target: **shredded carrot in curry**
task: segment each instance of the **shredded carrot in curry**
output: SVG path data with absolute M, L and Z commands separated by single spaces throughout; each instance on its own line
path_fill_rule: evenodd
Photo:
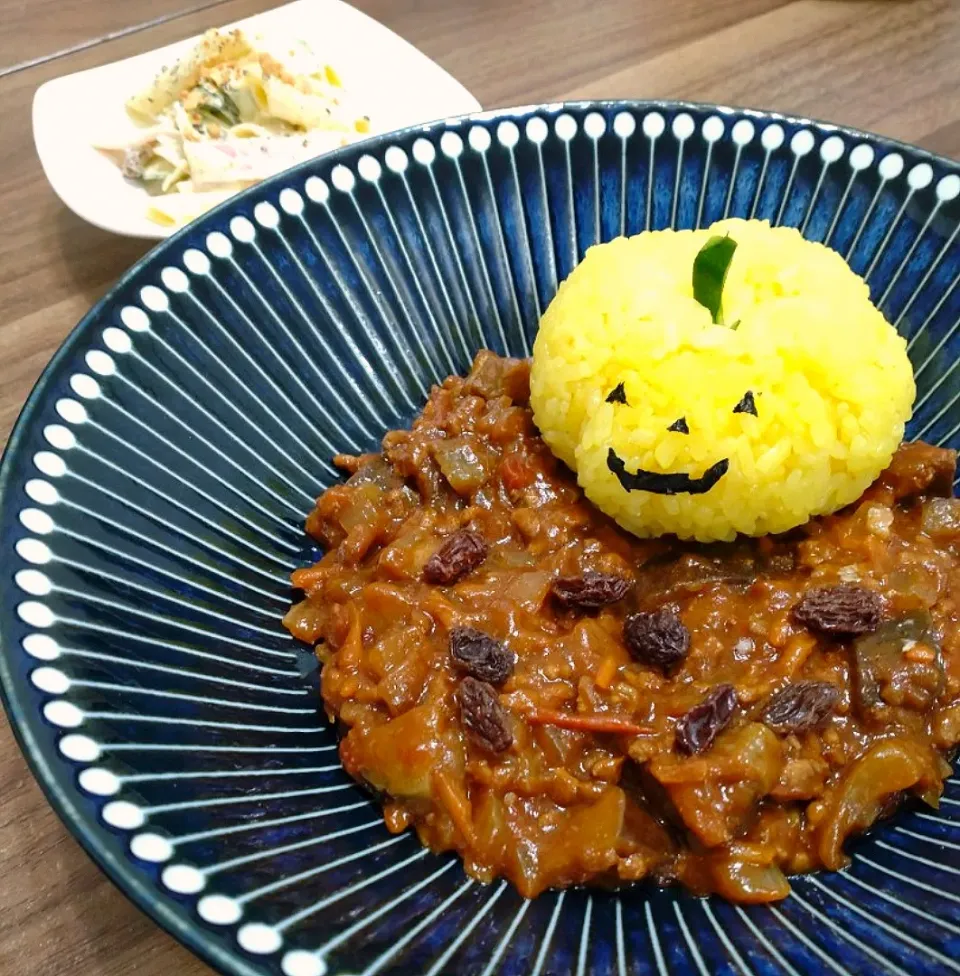
M 903 652 L 903 657 L 914 663 L 929 664 L 935 661 L 937 656 L 936 651 L 926 645 L 918 644 L 908 649 Z
M 657 763 L 655 775 L 660 783 L 674 785 L 704 782 L 711 779 L 722 781 L 737 781 L 749 775 L 750 767 L 735 757 L 717 756 L 713 757 L 688 759 L 675 762 Z
M 808 633 L 800 633 L 791 638 L 777 663 L 777 667 L 782 677 L 791 677 L 798 672 L 816 646 L 816 640 Z
M 608 689 L 617 673 L 618 668 L 617 659 L 612 655 L 605 658 L 601 663 L 596 673 L 594 680 L 596 686 L 602 690 Z
M 307 591 L 313 586 L 324 581 L 328 574 L 328 570 L 318 563 L 310 567 L 305 567 L 295 570 L 291 575 L 291 584 L 293 588 Z
M 638 725 L 627 719 L 601 714 L 581 713 L 575 714 L 539 708 L 535 708 L 525 713 L 526 721 L 533 725 L 552 725 L 570 730 L 625 735 L 637 735 L 651 733 L 653 728 Z
M 431 773 L 437 795 L 454 824 L 468 845 L 476 844 L 469 801 L 456 787 L 446 772 L 436 769 Z

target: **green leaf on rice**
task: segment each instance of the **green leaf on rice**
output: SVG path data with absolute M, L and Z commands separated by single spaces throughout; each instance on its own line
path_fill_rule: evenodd
M 694 260 L 692 277 L 694 299 L 709 310 L 713 323 L 721 323 L 722 293 L 725 280 L 737 246 L 737 242 L 728 236 L 712 236 L 700 250 Z

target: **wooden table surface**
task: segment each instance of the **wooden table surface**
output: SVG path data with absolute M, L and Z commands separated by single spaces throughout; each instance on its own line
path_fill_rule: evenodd
M 355 0 L 357 5 L 405 37 L 459 78 L 487 108 L 572 97 L 680 97 L 805 114 L 876 131 L 955 157 L 960 155 L 960 5 L 956 0 L 496 0 Z M 109 235 L 83 223 L 60 204 L 44 180 L 30 137 L 30 106 L 34 90 L 48 79 L 144 51 L 275 5 L 268 0 L 0 0 L 0 237 L 0 443 L 6 436 L 38 374 L 78 318 L 149 245 Z M 0 976 L 160 976 L 201 976 L 211 971 L 138 912 L 100 873 L 52 813 L 29 773 L 6 724 L 0 716 Z

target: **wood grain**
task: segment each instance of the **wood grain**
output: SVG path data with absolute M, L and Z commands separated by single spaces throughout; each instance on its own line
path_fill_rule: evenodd
M 861 2 L 824 2 L 820 0 L 799 0 L 590 81 L 562 91 L 563 97 L 661 97 L 711 101 L 732 105 L 765 108 L 847 124 L 922 144 L 926 138 L 960 116 L 960 91 L 955 84 L 960 74 L 960 5 L 949 0 L 923 0 L 917 3 Z M 938 151 L 960 153 L 960 144 L 942 133 Z
M 569 97 L 667 96 L 742 104 L 825 118 L 913 141 L 941 153 L 960 156 L 960 5 L 953 0 L 843 2 L 839 0 L 606 0 L 596 3 L 567 0 L 361 0 L 356 4 L 406 37 L 462 80 L 487 107 Z M 67 332 L 122 271 L 147 250 L 147 243 L 112 237 L 86 225 L 63 208 L 45 183 L 31 143 L 29 107 L 34 89 L 47 79 L 143 51 L 272 6 L 263 0 L 224 0 L 209 10 L 192 0 L 0 0 L 0 69 L 80 43 L 95 42 L 90 48 L 0 77 L 0 346 L 0 440 L 4 439 L 32 383 Z M 132 907 L 97 870 L 55 818 L 29 774 L 6 725 L 0 722 L 0 976 L 128 976 L 201 976 L 210 971 Z M 111 40 L 104 35 L 182 12 L 180 16 Z
M 152 0 L 148 3 L 121 0 L 0 0 L 0 75 L 17 67 L 84 46 L 98 43 L 106 36 L 117 33 L 138 31 L 158 22 L 179 16 L 190 10 L 214 5 L 221 0 Z
M 356 4 L 413 42 L 462 81 L 487 108 L 554 99 L 559 92 L 575 90 L 576 86 L 601 79 L 615 67 L 624 67 L 784 5 L 785 0 L 607 0 L 603 2 L 576 2 L 572 0 L 539 0 L 524 2 L 513 0 L 481 0 L 477 2 L 365 0 Z

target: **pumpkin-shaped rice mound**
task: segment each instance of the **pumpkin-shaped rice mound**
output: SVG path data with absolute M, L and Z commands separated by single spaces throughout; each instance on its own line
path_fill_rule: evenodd
M 855 501 L 888 464 L 902 439 L 916 391 L 905 342 L 870 301 L 868 287 L 833 249 L 803 239 L 797 230 L 731 218 L 702 231 L 653 231 L 595 246 L 563 284 L 544 315 L 534 345 L 530 401 L 543 439 L 574 471 L 588 498 L 626 529 L 642 537 L 670 534 L 705 542 L 782 532 Z M 694 298 L 692 269 L 699 250 L 716 235 L 729 235 L 737 244 L 723 284 L 719 322 Z

